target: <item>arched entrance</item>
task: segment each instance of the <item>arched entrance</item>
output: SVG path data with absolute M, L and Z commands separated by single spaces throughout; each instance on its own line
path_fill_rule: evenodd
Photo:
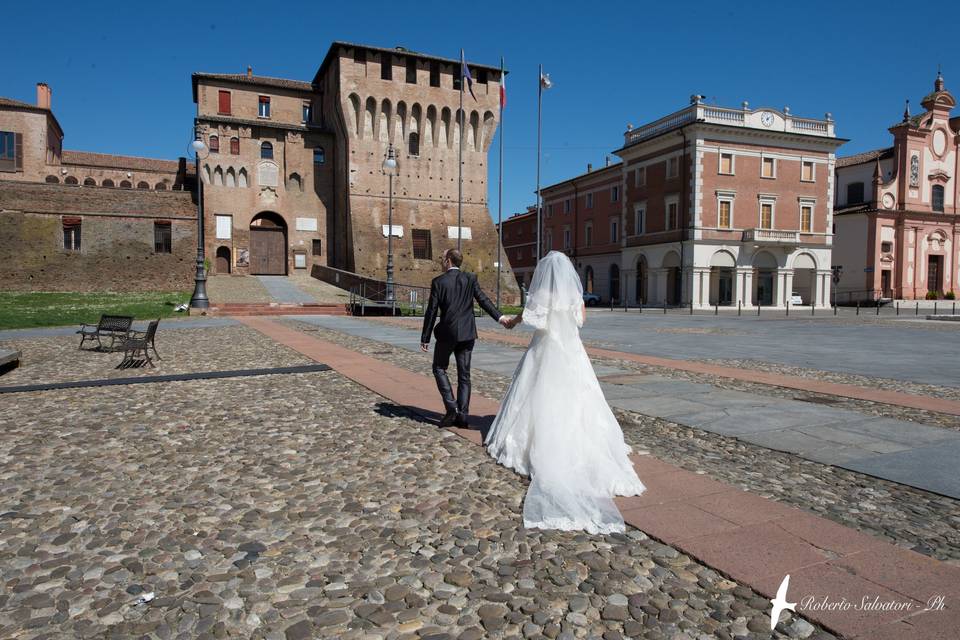
M 231 252 L 229 247 L 221 246 L 216 249 L 215 257 L 216 257 L 215 273 L 220 274 L 229 274 L 231 271 Z
M 646 257 L 641 255 L 638 259 L 636 265 L 636 270 L 635 279 L 636 277 L 635 288 L 636 302 L 639 306 L 648 300 L 647 291 L 647 281 L 648 273 Z
M 731 253 L 721 249 L 715 253 L 711 259 L 709 304 L 725 306 L 733 304 L 734 272 L 736 261 Z
M 256 275 L 287 275 L 287 226 L 282 216 L 274 212 L 262 212 L 254 217 L 250 226 L 250 273 Z
M 777 276 L 778 266 L 777 260 L 768 252 L 763 251 L 755 255 L 753 261 L 753 266 L 755 269 L 753 300 L 753 305 L 770 306 L 774 305 L 775 284 Z
M 810 254 L 802 253 L 795 258 L 793 266 L 793 291 L 787 293 L 792 297 L 793 293 L 797 293 L 801 298 L 804 305 L 815 305 L 816 299 L 816 263 L 814 259 Z
M 610 300 L 617 303 L 620 299 L 620 270 L 618 264 L 613 264 L 610 266 L 609 277 L 609 292 Z
M 666 283 L 665 300 L 668 305 L 679 305 L 682 293 L 682 284 L 680 258 L 678 253 L 671 251 L 664 258 L 662 264 L 662 268 L 666 270 Z

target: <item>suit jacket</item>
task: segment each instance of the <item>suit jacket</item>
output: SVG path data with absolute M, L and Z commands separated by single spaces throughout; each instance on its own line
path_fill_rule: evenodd
M 432 331 L 438 341 L 453 343 L 477 339 L 477 332 L 472 303 L 476 300 L 484 311 L 496 320 L 500 320 L 501 314 L 480 288 L 476 275 L 456 269 L 451 269 L 432 280 L 429 299 L 424 318 L 421 343 L 429 343 Z

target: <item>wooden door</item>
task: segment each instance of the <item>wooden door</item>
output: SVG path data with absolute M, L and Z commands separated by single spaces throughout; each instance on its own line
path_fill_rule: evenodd
M 250 260 L 251 273 L 255 275 L 286 275 L 286 247 L 284 234 L 282 229 L 272 228 L 252 228 L 250 235 L 251 239 Z

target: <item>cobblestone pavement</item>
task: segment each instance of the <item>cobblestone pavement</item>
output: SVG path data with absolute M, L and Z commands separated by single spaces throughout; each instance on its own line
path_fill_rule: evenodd
M 220 303 L 269 303 L 274 301 L 264 286 L 257 278 L 248 276 L 214 275 L 207 278 L 207 291 L 210 301 L 215 304 Z
M 419 421 L 334 372 L 103 388 L 95 396 L 84 390 L 60 390 L 0 396 L 0 638 L 249 638 L 279 640 L 318 638 L 619 638 L 623 636 L 657 639 L 770 638 L 767 599 L 634 530 L 627 535 L 601 536 L 521 529 L 520 507 L 526 484 L 467 441 Z M 793 616 L 773 637 L 834 637 Z M 289 365 L 298 357 L 270 342 L 274 361 Z M 229 351 L 219 356 L 234 365 Z
M 123 358 L 123 353 L 103 353 L 87 349 L 89 341 L 83 351 L 77 349 L 80 337 L 60 336 L 12 340 L 4 343 L 22 351 L 21 367 L 0 376 L 0 387 L 31 384 L 198 372 L 205 371 L 286 366 L 312 363 L 310 359 L 290 351 L 280 351 L 255 330 L 240 325 L 236 326 L 166 330 L 162 321 L 156 337 L 156 344 L 162 360 L 155 360 L 156 366 L 117 370 L 116 366 Z
M 806 460 L 790 454 L 772 450 L 635 412 L 616 410 L 629 444 L 685 469 L 705 474 L 751 492 L 801 508 L 905 548 L 960 566 L 960 501 L 858 473 Z M 429 374 L 430 360 L 427 356 L 289 319 L 293 324 L 322 338 L 409 369 Z M 476 369 L 471 373 L 474 391 L 492 398 L 502 398 L 509 384 L 506 376 Z M 594 363 L 615 362 L 619 367 L 631 363 L 594 359 Z

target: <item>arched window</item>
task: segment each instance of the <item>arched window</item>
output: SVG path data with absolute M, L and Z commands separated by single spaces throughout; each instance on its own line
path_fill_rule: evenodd
M 209 139 L 209 149 L 211 153 L 219 153 L 219 137 L 215 135 L 211 135 Z
M 273 160 L 273 145 L 269 142 L 263 142 L 261 145 L 261 158 L 266 159 Z
M 419 134 L 415 132 L 411 132 L 409 135 L 408 148 L 409 146 L 409 155 L 415 156 L 419 156 Z
M 47 183 L 57 184 L 60 182 L 58 177 L 54 175 L 48 175 L 45 179 L 46 184 Z
M 242 188 L 246 188 L 248 186 L 247 173 L 245 168 L 241 168 L 238 174 L 238 187 Z
M 65 184 L 74 185 L 78 185 L 79 183 L 77 178 L 72 176 L 69 176 L 64 180 Z
M 123 188 L 128 188 L 126 189 L 132 188 L 132 184 L 131 182 L 127 180 L 123 180 L 122 182 L 121 180 L 120 187 Z
M 288 190 L 298 191 L 302 191 L 302 182 L 300 176 L 296 173 L 292 173 L 289 177 L 287 187 Z
M 136 188 L 144 190 L 149 190 L 150 188 L 150 184 L 144 181 L 139 181 Z
M 325 163 L 325 151 L 323 147 L 316 147 L 313 152 L 314 164 L 321 165 Z
M 160 182 L 155 185 L 155 190 L 162 191 L 167 189 L 167 185 L 163 182 Z
M 102 181 L 101 186 L 105 187 L 112 188 L 115 186 L 114 182 L 110 179 L 106 179 Z
M 95 179 L 88 177 L 83 182 L 84 186 L 96 186 L 96 182 Z
M 235 155 L 239 155 L 240 149 L 239 138 L 233 136 L 230 140 L 230 154 Z
M 944 212 L 945 190 L 944 185 L 932 185 L 932 209 L 936 212 Z

